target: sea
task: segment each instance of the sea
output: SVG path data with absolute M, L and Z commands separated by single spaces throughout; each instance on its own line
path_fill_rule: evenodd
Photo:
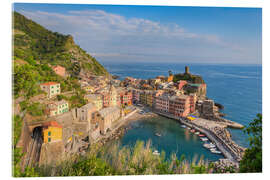
M 262 113 L 262 65 L 212 64 L 166 63 L 132 63 L 128 62 L 124 63 L 106 62 L 101 62 L 104 66 L 111 74 L 119 76 L 119 79 L 123 79 L 127 76 L 144 79 L 153 78 L 159 75 L 168 76 L 168 71 L 170 70 L 175 74 L 184 72 L 185 66 L 189 66 L 190 73 L 200 75 L 202 76 L 207 85 L 207 97 L 223 105 L 224 109 L 221 111 L 226 114 L 225 118 L 239 123 L 246 126 L 255 118 L 257 113 Z M 162 117 L 157 117 L 155 118 L 146 118 L 142 120 L 133 122 L 130 124 L 131 128 L 120 140 L 123 146 L 124 145 L 132 146 L 138 140 L 146 141 L 151 140 L 153 147 L 160 151 L 165 151 L 167 157 L 172 153 L 176 153 L 178 157 L 184 154 L 188 158 L 200 157 L 203 156 L 206 160 L 214 161 L 222 157 L 221 155 L 211 154 L 207 149 L 203 148 L 202 143 L 199 138 L 181 127 L 179 123 L 173 120 Z M 248 137 L 242 130 L 229 128 L 233 140 L 238 144 L 244 147 L 249 147 Z M 161 138 L 155 135 L 157 132 L 162 134 Z

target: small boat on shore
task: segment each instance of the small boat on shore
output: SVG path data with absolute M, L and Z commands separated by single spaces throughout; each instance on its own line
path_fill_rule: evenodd
M 199 132 L 195 132 L 196 135 L 199 135 L 201 133 Z
M 161 134 L 159 133 L 155 133 L 156 136 L 161 137 Z
M 201 137 L 205 137 L 205 135 L 204 134 L 200 134 L 197 136 Z
M 188 127 L 186 128 L 190 130 L 192 128 Z
M 190 132 L 195 133 L 195 130 L 193 129 L 191 129 Z
M 181 125 L 182 128 L 186 128 L 186 125 Z
M 208 138 L 204 137 L 200 138 L 202 141 L 208 141 Z
M 155 155 L 159 156 L 161 154 L 157 151 L 159 150 L 155 150 L 153 153 L 153 155 Z

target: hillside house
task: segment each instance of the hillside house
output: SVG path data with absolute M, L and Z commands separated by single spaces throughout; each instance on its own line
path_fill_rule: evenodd
M 40 86 L 41 90 L 45 91 L 47 93 L 47 97 L 50 98 L 51 98 L 61 93 L 60 83 L 54 82 L 48 82 L 40 84 Z
M 57 115 L 62 114 L 69 111 L 69 106 L 67 101 L 63 100 L 59 101 L 58 101 L 48 104 L 48 114 L 49 116 L 53 116 Z
M 63 67 L 59 65 L 55 65 L 57 66 L 53 66 L 52 68 L 55 73 L 60 76 L 65 77 L 66 75 L 66 69 Z

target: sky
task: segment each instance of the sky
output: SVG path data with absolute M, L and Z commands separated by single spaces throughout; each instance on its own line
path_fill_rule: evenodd
M 184 62 L 194 63 L 235 64 L 262 64 L 262 12 L 261 8 L 233 8 L 211 7 L 191 7 L 169 6 L 136 6 L 65 4 L 46 4 L 14 3 L 14 10 L 20 13 L 45 27 L 49 30 L 72 35 L 77 44 L 101 62 L 161 62 L 180 63 Z

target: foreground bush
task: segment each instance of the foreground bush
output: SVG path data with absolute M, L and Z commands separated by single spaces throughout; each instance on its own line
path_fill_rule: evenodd
M 62 162 L 57 165 L 53 166 L 43 166 L 34 170 L 41 176 L 85 176 L 108 175 L 139 175 L 162 174 L 185 174 L 208 173 L 213 173 L 213 167 L 209 163 L 204 161 L 201 159 L 197 160 L 195 157 L 191 163 L 183 158 L 178 159 L 174 153 L 167 161 L 165 158 L 165 152 L 162 152 L 160 156 L 152 155 L 151 143 L 149 140 L 146 144 L 141 141 L 137 141 L 134 148 L 124 147 L 120 147 L 119 144 L 112 144 L 108 146 L 101 148 L 98 146 L 92 146 L 88 153 L 84 156 L 76 156 L 76 155 L 69 157 L 69 159 Z

